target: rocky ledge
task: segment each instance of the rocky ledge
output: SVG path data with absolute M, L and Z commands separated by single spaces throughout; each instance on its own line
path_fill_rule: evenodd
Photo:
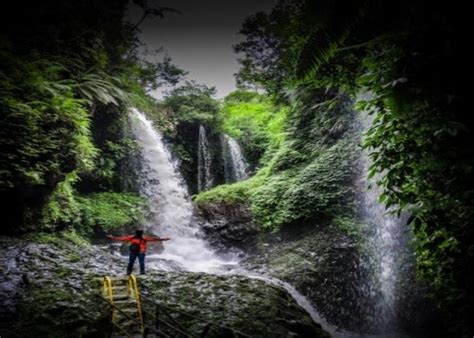
M 200 216 L 205 220 L 204 231 L 216 249 L 223 247 L 233 247 L 243 250 L 245 259 L 241 263 L 249 270 L 257 270 L 289 283 L 310 300 L 312 304 L 327 321 L 336 327 L 346 330 L 356 331 L 360 330 L 363 324 L 363 306 L 360 302 L 359 290 L 358 284 L 361 279 L 359 266 L 359 250 L 356 240 L 339 229 L 329 224 L 318 224 L 311 222 L 290 225 L 272 233 L 261 231 L 252 223 L 250 213 L 243 204 L 217 204 L 210 203 L 198 205 Z
M 126 261 L 123 257 L 114 255 L 104 249 L 66 238 L 59 239 L 51 236 L 42 236 L 34 238 L 16 238 L 0 237 L 0 247 L 4 254 L 0 259 L 0 331 L 2 337 L 32 336 L 39 337 L 109 337 L 111 329 L 107 304 L 100 299 L 100 280 L 105 275 L 123 275 Z M 175 320 L 188 332 L 198 336 L 206 324 L 210 323 L 209 337 L 235 336 L 236 332 L 255 337 L 328 337 L 327 333 L 323 331 L 284 289 L 262 281 L 234 275 L 211 275 L 203 273 L 151 271 L 144 277 L 139 279 L 143 294 L 151 301 L 171 308 Z M 149 308 L 150 313 L 155 309 Z

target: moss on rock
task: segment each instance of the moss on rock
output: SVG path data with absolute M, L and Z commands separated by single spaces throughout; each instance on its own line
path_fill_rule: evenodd
M 110 335 L 111 329 L 107 304 L 100 300 L 101 279 L 104 275 L 125 276 L 126 258 L 113 255 L 103 248 L 86 244 L 79 245 L 66 236 L 56 237 L 43 235 L 35 240 L 32 236 L 20 239 L 0 236 L 0 249 L 7 254 L 0 258 L 0 313 L 3 326 L 22 336 L 49 337 L 105 337 Z M 284 289 L 248 277 L 233 275 L 216 276 L 203 273 L 153 271 L 150 264 L 149 275 L 139 278 L 143 293 L 153 301 L 185 312 L 200 319 L 195 319 L 172 312 L 186 331 L 198 335 L 203 329 L 203 324 L 212 323 L 208 337 L 222 337 L 240 331 L 252 336 L 263 337 L 327 337 L 325 333 Z M 148 311 L 154 311 L 153 306 L 148 304 Z M 149 326 L 153 326 L 152 320 L 149 316 Z

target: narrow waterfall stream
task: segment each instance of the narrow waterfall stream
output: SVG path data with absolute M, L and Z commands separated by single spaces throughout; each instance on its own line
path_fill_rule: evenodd
M 361 263 L 362 268 L 368 271 L 368 277 L 363 284 L 363 293 L 369 300 L 372 308 L 367 310 L 367 322 L 375 332 L 395 332 L 399 329 L 397 325 L 397 315 L 400 311 L 398 301 L 400 297 L 399 285 L 401 280 L 405 280 L 409 277 L 403 275 L 411 263 L 412 255 L 409 248 L 410 234 L 409 230 L 406 226 L 408 215 L 403 215 L 399 217 L 392 215 L 378 199 L 382 191 L 375 183 L 382 177 L 382 173 L 369 179 L 367 174 L 372 163 L 366 151 L 363 151 L 360 161 L 363 175 L 360 179 L 359 186 L 362 191 L 361 198 L 361 216 L 368 226 L 366 230 L 367 252 Z M 367 131 L 372 122 L 372 118 L 365 112 L 360 112 L 363 131 Z M 403 305 L 408 308 L 408 303 Z
M 224 134 L 221 137 L 221 141 L 223 152 L 224 167 L 225 177 L 226 183 L 230 183 L 240 181 L 248 178 L 248 165 L 243 155 L 240 147 L 237 141 L 228 135 Z
M 151 209 L 146 228 L 159 235 L 168 237 L 172 239 L 164 243 L 164 249 L 162 253 L 149 256 L 176 262 L 179 268 L 183 268 L 190 271 L 220 274 L 237 274 L 252 278 L 263 280 L 271 284 L 277 285 L 287 290 L 302 308 L 306 310 L 316 322 L 322 325 L 329 333 L 334 331 L 322 320 L 317 311 L 304 296 L 289 284 L 274 278 L 249 272 L 239 266 L 236 259 L 225 260 L 217 256 L 207 245 L 205 241 L 201 236 L 199 229 L 193 227 L 193 207 L 183 182 L 170 153 L 164 144 L 162 135 L 154 129 L 150 120 L 142 113 L 133 108 L 131 118 L 133 132 L 142 149 L 142 167 L 140 187 L 141 192 L 149 201 Z M 163 266 L 155 265 L 159 270 Z
M 208 189 L 212 187 L 214 183 L 211 172 L 211 163 L 212 159 L 209 148 L 209 143 L 204 126 L 200 125 L 199 130 L 198 158 L 198 191 L 200 192 Z

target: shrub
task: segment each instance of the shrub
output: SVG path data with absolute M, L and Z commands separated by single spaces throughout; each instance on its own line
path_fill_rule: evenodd
M 77 200 L 81 214 L 82 225 L 79 231 L 83 233 L 90 233 L 93 231 L 109 231 L 115 228 L 126 226 L 130 226 L 142 219 L 144 203 L 143 199 L 135 194 L 127 193 L 101 192 L 81 196 L 77 197 Z

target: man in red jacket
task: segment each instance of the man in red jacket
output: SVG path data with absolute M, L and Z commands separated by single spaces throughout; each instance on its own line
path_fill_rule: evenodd
M 129 235 L 125 236 L 115 237 L 109 234 L 106 237 L 112 240 L 125 241 L 131 242 L 129 248 L 130 250 L 129 261 L 127 269 L 127 274 L 130 275 L 133 269 L 134 264 L 137 257 L 138 257 L 140 269 L 140 274 L 145 274 L 145 255 L 147 248 L 147 242 L 160 242 L 169 240 L 171 238 L 164 238 L 148 236 L 143 236 L 143 229 L 137 229 L 135 235 Z

